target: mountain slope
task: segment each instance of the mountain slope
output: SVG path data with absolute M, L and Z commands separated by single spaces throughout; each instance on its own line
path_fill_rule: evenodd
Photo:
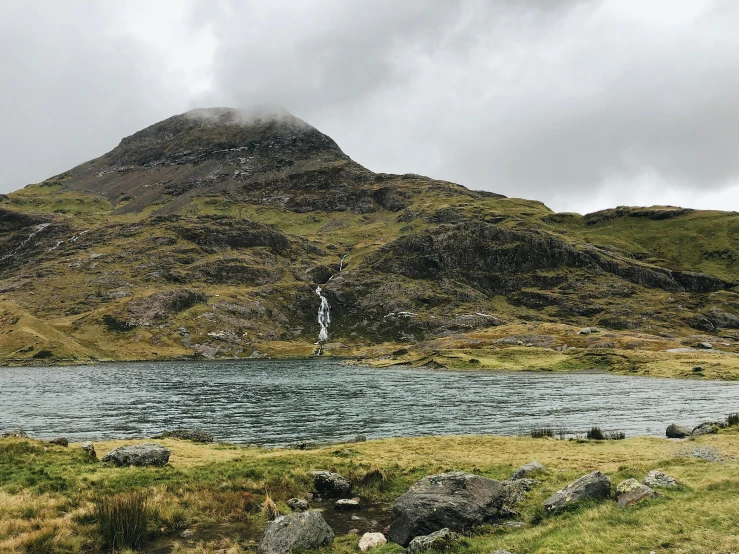
M 0 198 L 0 302 L 60 332 L 80 348 L 37 344 L 6 318 L 0 325 L 7 340 L 0 341 L 0 359 L 23 361 L 50 349 L 52 358 L 144 359 L 183 356 L 228 357 L 312 354 L 318 334 L 319 285 L 331 305 L 331 321 L 325 353 L 379 356 L 407 345 L 425 360 L 435 341 L 529 321 L 578 327 L 596 325 L 614 333 L 668 335 L 695 342 L 699 333 L 718 336 L 732 348 L 739 323 L 736 259 L 739 254 L 739 214 L 726 212 L 704 212 L 667 207 L 621 208 L 586 215 L 556 214 L 539 202 L 510 198 L 416 175 L 375 174 L 348 158 L 331 138 L 284 111 L 245 111 L 217 108 L 177 115 L 126 138 L 111 152 L 48 180 Z

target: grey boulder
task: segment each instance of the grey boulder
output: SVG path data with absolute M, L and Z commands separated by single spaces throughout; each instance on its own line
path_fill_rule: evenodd
M 97 460 L 97 454 L 94 446 L 92 442 L 88 441 L 81 444 L 81 448 L 85 453 L 86 457 L 90 460 L 93 461 Z
M 453 548 L 458 543 L 459 539 L 458 535 L 447 528 L 444 528 L 428 535 L 417 536 L 410 542 L 406 550 L 407 554 L 432 550 L 436 551 L 449 550 Z
M 504 490 L 504 498 L 502 511 L 507 516 L 518 516 L 516 506 L 524 501 L 527 493 L 531 491 L 537 482 L 533 479 L 521 478 L 507 480 L 502 482 Z
M 294 513 L 279 517 L 266 525 L 258 550 L 258 554 L 283 554 L 291 551 L 310 550 L 319 548 L 331 544 L 334 539 L 334 533 L 319 511 L 312 510 L 305 512 Z
M 684 438 L 690 436 L 692 433 L 692 428 L 682 425 L 676 424 L 672 424 L 667 427 L 666 432 L 666 436 L 669 438 Z
M 558 511 L 578 502 L 585 500 L 596 500 L 609 498 L 611 493 L 611 483 L 610 479 L 599 471 L 595 471 L 576 480 L 561 490 L 556 492 L 545 501 L 544 506 L 545 510 L 549 512 Z
M 526 478 L 530 475 L 537 472 L 542 472 L 546 471 L 546 467 L 542 464 L 536 461 L 532 461 L 517 469 L 512 475 L 511 479 L 519 479 Z
M 345 478 L 339 474 L 326 471 L 313 471 L 314 482 L 314 486 L 317 492 L 327 496 L 340 496 L 345 497 L 350 495 L 352 490 L 352 484 Z
M 301 512 L 309 510 L 309 504 L 306 500 L 297 498 L 292 498 L 287 501 L 287 505 L 291 510 Z
M 392 507 L 389 539 L 406 547 L 413 538 L 448 528 L 453 531 L 463 531 L 479 525 L 493 521 L 501 517 L 505 493 L 503 485 L 498 481 L 472 474 L 460 472 L 451 472 L 427 477 L 412 485 L 409 490 L 398 498 Z
M 616 503 L 618 507 L 623 508 L 636 504 L 646 499 L 659 497 L 659 494 L 650 487 L 644 484 L 640 483 L 635 479 L 627 479 L 619 484 L 616 489 Z
M 679 486 L 678 481 L 672 477 L 664 473 L 657 470 L 651 470 L 642 481 L 642 483 L 652 488 L 674 488 Z
M 700 436 L 710 434 L 717 434 L 720 428 L 726 425 L 716 422 L 704 422 L 692 429 L 692 436 Z
M 111 463 L 117 466 L 163 466 L 167 464 L 170 456 L 170 450 L 160 445 L 152 443 L 144 443 L 136 445 L 119 447 L 111 451 L 103 457 L 102 461 Z

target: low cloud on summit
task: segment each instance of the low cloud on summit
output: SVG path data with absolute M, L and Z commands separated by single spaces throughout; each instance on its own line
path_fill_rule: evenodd
M 41 180 L 111 150 L 121 138 L 161 119 L 198 107 L 278 104 L 332 137 L 348 155 L 376 172 L 418 173 L 512 196 L 541 200 L 557 211 L 586 212 L 617 205 L 677 204 L 692 207 L 739 210 L 739 36 L 739 4 L 730 0 L 560 1 L 415 0 L 393 1 L 318 0 L 267 2 L 192 0 L 118 2 L 9 0 L 0 4 L 0 193 Z

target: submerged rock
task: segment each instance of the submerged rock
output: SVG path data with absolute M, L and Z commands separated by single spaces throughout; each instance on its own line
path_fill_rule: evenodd
M 644 484 L 640 483 L 635 479 L 627 479 L 619 484 L 616 489 L 617 506 L 623 508 L 636 504 L 646 499 L 659 497 L 659 494 L 650 487 Z
M 611 493 L 611 483 L 610 479 L 599 471 L 595 471 L 576 480 L 551 496 L 545 501 L 544 506 L 545 510 L 549 512 L 558 511 L 578 502 L 585 500 L 596 500 L 609 498 Z
M 352 488 L 352 484 L 340 474 L 326 471 L 313 471 L 314 481 L 314 486 L 316 491 L 327 496 L 347 496 L 351 494 Z
M 667 427 L 666 432 L 666 436 L 669 438 L 684 438 L 690 436 L 692 433 L 692 428 L 682 425 L 676 424 L 672 424 Z
M 386 544 L 387 540 L 383 534 L 378 532 L 372 533 L 367 532 L 360 539 L 358 543 L 358 548 L 361 552 L 365 552 L 372 549 Z
M 679 486 L 678 481 L 672 477 L 664 473 L 657 470 L 651 470 L 646 476 L 642 482 L 646 485 L 653 488 L 674 488 Z
M 291 551 L 310 550 L 319 548 L 331 544 L 334 539 L 334 532 L 328 525 L 319 511 L 312 510 L 306 512 L 294 513 L 279 517 L 266 525 L 263 536 L 258 547 L 258 554 L 283 554 Z
M 502 515 L 505 492 L 501 482 L 472 474 L 460 472 L 454 472 L 426 477 L 410 487 L 408 491 L 397 499 L 392 508 L 389 538 L 393 541 L 404 546 L 409 544 L 414 537 L 434 532 L 444 528 L 456 531 L 463 531 L 479 525 L 493 521 Z
M 150 443 L 144 443 L 136 445 L 119 447 L 111 451 L 103 457 L 102 461 L 112 463 L 117 466 L 162 466 L 166 465 L 170 456 L 170 450 L 158 444 Z
M 416 552 L 448 550 L 454 547 L 459 541 L 458 535 L 447 528 L 444 528 L 428 535 L 417 536 L 410 542 L 406 550 L 406 554 L 412 554 Z

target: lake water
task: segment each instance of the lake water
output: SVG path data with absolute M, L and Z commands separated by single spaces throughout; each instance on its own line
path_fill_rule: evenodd
M 739 411 L 739 383 L 633 377 L 591 373 L 471 372 L 397 368 L 376 369 L 320 359 L 299 361 L 262 361 L 119 363 L 90 366 L 36 368 L 0 368 L 0 431 L 21 428 L 37 439 L 64 436 L 74 440 L 110 438 L 145 437 L 172 428 L 202 428 L 214 434 L 218 441 L 272 445 L 342 441 L 363 433 L 370 438 L 451 434 L 524 434 L 543 426 L 583 433 L 592 425 L 628 434 L 662 436 L 668 423 L 692 424 L 725 417 L 729 413 Z

